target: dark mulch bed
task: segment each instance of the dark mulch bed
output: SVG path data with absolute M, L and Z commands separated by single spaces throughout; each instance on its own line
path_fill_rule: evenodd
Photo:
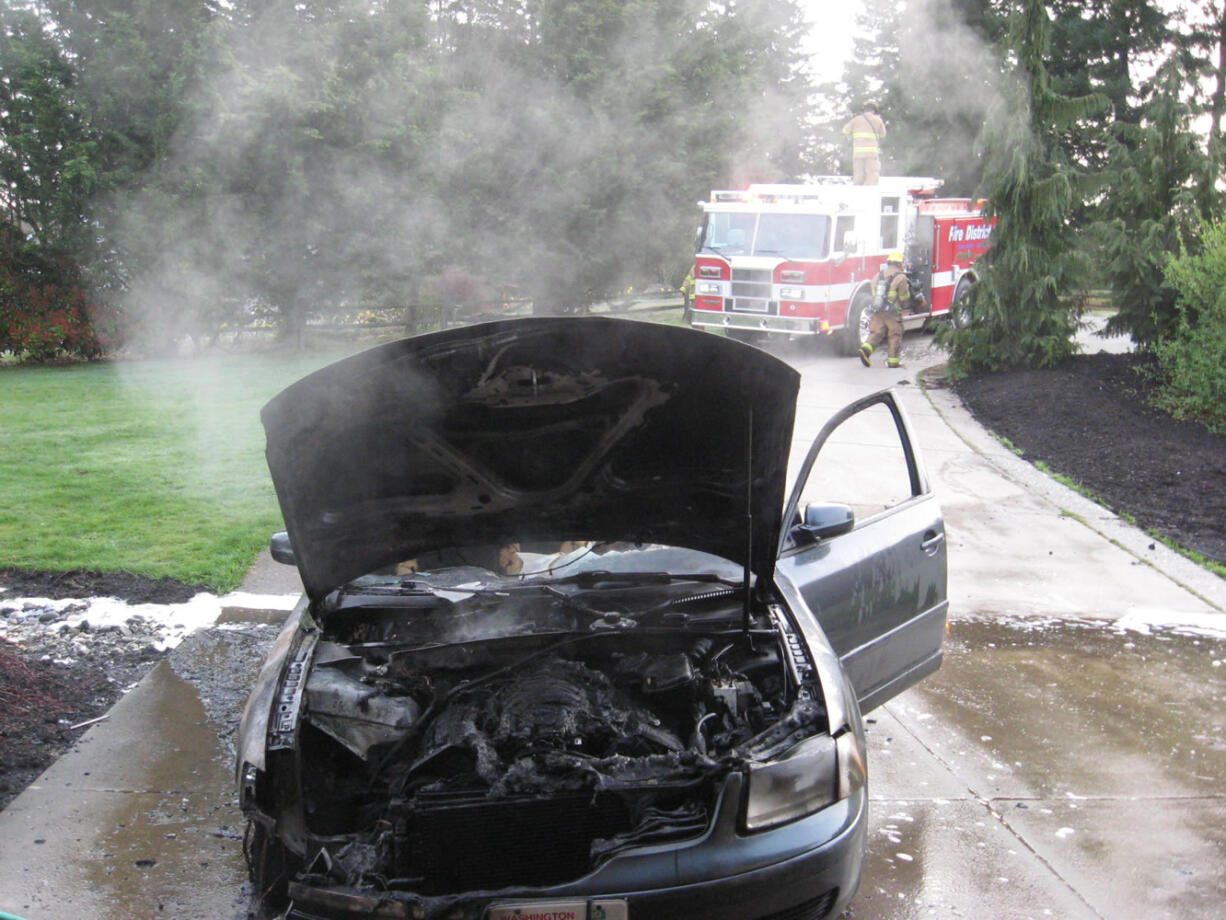
M 62 572 L 22 572 L 9 569 L 0 569 L 0 585 L 8 589 L 5 594 L 11 597 L 79 598 L 104 596 L 122 599 L 132 603 L 172 604 L 185 602 L 206 588 L 186 584 L 166 577 L 156 579 L 120 572 L 105 573 L 82 570 Z
M 1081 483 L 1115 511 L 1128 514 L 1142 526 L 1218 562 L 1226 562 L 1226 437 L 1214 435 L 1197 423 L 1176 421 L 1147 403 L 1153 390 L 1152 359 L 1142 354 L 1099 354 L 1079 356 L 1055 369 L 1014 371 L 973 377 L 955 383 L 954 390 L 980 423 L 1013 443 L 1030 462 L 1043 461 L 1053 470 Z
M 111 595 L 135 603 L 173 604 L 186 601 L 202 589 L 165 578 L 153 579 L 123 573 L 71 572 L 19 572 L 0 570 L 0 619 L 33 623 L 35 636 L 19 646 L 0 637 L 0 810 L 64 752 L 89 728 L 83 724 L 105 713 L 129 686 L 166 654 L 154 649 L 145 630 L 138 625 L 127 628 L 56 630 L 61 614 L 10 601 L 5 598 L 81 598 Z
M 30 783 L 80 736 L 86 727 L 79 725 L 105 712 L 121 694 L 122 689 L 108 679 L 107 673 L 97 665 L 78 662 L 65 666 L 41 659 L 0 638 L 0 808 Z

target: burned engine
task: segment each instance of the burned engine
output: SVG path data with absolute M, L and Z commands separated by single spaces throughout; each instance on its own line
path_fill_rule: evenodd
M 752 760 L 769 759 L 801 737 L 827 728 L 812 669 L 779 610 L 762 606 L 747 622 L 735 588 L 695 591 L 691 584 L 579 593 L 548 588 L 475 594 L 457 601 L 422 597 L 363 599 L 317 641 L 302 696 L 297 749 L 307 866 L 318 882 L 438 895 L 511 886 L 546 886 L 574 880 L 626 848 L 701 835 L 708 827 L 724 777 Z

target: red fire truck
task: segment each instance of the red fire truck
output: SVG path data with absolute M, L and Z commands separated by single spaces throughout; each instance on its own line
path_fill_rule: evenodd
M 993 224 L 971 199 L 935 197 L 942 180 L 926 177 L 882 177 L 877 185 L 854 186 L 848 176 L 818 177 L 805 185 L 752 185 L 746 190 L 715 190 L 703 204 L 694 269 L 694 292 L 686 317 L 695 327 L 724 328 L 730 336 L 751 341 L 769 334 L 802 335 L 839 334 L 842 351 L 853 355 L 866 337 L 872 301 L 872 280 L 890 252 L 901 251 L 913 291 L 923 292 L 927 302 L 922 311 L 904 314 L 904 329 L 915 329 L 938 317 L 961 318 L 955 306 L 975 281 L 974 261 L 987 249 Z

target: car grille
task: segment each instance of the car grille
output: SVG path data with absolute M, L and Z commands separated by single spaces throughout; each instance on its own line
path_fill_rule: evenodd
M 579 796 L 477 803 L 419 811 L 412 817 L 403 867 L 405 874 L 425 879 L 425 883 L 415 889 L 424 894 L 433 895 L 516 886 L 547 886 L 573 880 L 592 870 L 590 851 L 593 840 L 612 837 L 631 828 L 627 806 L 616 796 L 604 795 L 594 798 L 589 794 Z
M 754 269 L 732 269 L 731 297 L 733 311 L 765 313 L 772 311 L 770 299 L 772 284 L 772 272 L 768 270 Z
M 837 898 L 838 889 L 833 889 L 818 897 L 779 912 L 773 913 L 768 916 L 760 918 L 760 920 L 821 920 L 827 916 L 832 908 Z

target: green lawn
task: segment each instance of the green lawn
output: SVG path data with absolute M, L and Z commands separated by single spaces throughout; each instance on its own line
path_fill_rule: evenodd
M 221 356 L 176 360 L 104 363 L 58 367 L 0 367 L 0 568 L 63 570 L 78 568 L 170 577 L 223 592 L 238 585 L 257 552 L 282 523 L 263 456 L 264 438 L 258 415 L 261 405 L 287 384 L 342 355 L 330 354 Z
M 271 533 L 283 526 L 263 455 L 264 438 L 258 409 L 286 385 L 345 354 L 333 353 L 229 355 L 155 361 L 124 361 L 56 367 L 0 367 L 0 568 L 60 571 L 74 569 L 127 572 L 154 577 L 167 576 L 222 592 L 236 587 Z M 635 317 L 652 322 L 681 323 L 680 308 L 640 313 Z

